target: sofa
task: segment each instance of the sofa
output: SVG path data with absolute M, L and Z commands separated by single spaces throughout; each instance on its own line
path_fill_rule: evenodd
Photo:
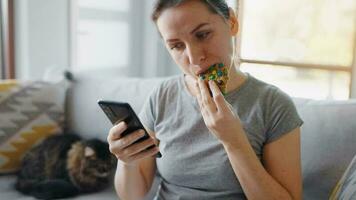
M 350 162 L 356 153 L 356 100 L 340 101 L 336 101 L 301 99 L 294 98 L 295 103 L 298 111 L 304 121 L 302 128 L 301 140 L 302 162 L 304 195 L 304 199 L 328 199 L 328 197 Z M 118 75 L 112 74 L 104 76 L 93 75 L 89 73 L 74 73 L 70 86 L 66 93 L 65 110 L 65 124 L 68 129 L 77 133 L 86 138 L 90 138 L 94 137 L 106 140 L 107 134 L 112 125 L 102 112 L 97 104 L 97 100 L 101 99 L 117 101 L 125 101 L 130 103 L 136 112 L 139 112 L 143 103 L 152 89 L 165 78 L 129 78 Z M 15 175 L 2 175 L 0 178 L 0 199 L 7 200 L 18 199 L 29 200 L 34 198 L 21 195 L 12 188 L 15 181 Z M 99 199 L 101 200 L 118 199 L 112 185 L 105 190 L 97 193 L 78 196 L 72 199 L 81 200 Z M 160 179 L 157 178 L 151 190 L 145 199 L 152 199 Z

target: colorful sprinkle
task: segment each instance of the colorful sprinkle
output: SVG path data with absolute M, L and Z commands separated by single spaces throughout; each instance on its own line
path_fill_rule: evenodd
M 226 74 L 227 76 L 227 72 L 228 74 L 226 67 L 223 72 L 225 76 Z
M 210 80 L 211 80 L 215 81 L 224 96 L 226 95 L 226 86 L 228 78 L 228 70 L 226 66 L 225 67 L 223 63 L 218 63 L 211 65 L 205 72 L 199 75 L 199 77 L 200 79 L 205 81 L 206 82 Z

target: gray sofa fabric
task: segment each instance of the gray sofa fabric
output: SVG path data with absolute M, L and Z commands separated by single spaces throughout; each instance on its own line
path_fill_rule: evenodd
M 305 122 L 301 129 L 302 133 L 301 138 L 302 150 L 302 161 L 304 192 L 305 199 L 327 199 L 331 193 L 333 188 L 341 177 L 353 157 L 356 153 L 356 101 L 322 101 L 300 100 L 296 102 L 298 111 Z
M 304 199 L 327 199 L 332 189 L 342 175 L 348 164 L 356 153 L 356 100 L 342 101 L 320 101 L 301 99 L 294 99 L 299 113 L 304 121 L 302 128 L 302 162 L 304 189 Z M 111 125 L 97 104 L 97 100 L 101 99 L 119 101 L 125 101 L 130 103 L 136 112 L 139 112 L 144 102 L 151 91 L 164 78 L 146 79 L 115 77 L 108 79 L 102 77 L 98 78 L 76 74 L 75 80 L 67 94 L 66 102 L 67 128 L 87 138 L 97 137 L 105 141 Z M 13 199 L 33 199 L 21 195 L 12 189 L 12 185 L 15 180 L 13 176 L 0 176 L 0 199 L 8 200 Z M 94 194 L 80 196 L 73 199 L 117 199 L 113 187 L 102 192 Z M 146 199 L 151 199 L 157 186 L 158 180 L 156 180 L 153 189 Z

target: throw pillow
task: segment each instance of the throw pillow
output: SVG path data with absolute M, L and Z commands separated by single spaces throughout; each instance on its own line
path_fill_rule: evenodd
M 356 199 L 356 154 L 353 159 L 347 168 L 342 177 L 334 189 L 331 196 L 330 195 L 330 200 L 351 200 Z
M 54 83 L 39 81 L 0 80 L 0 174 L 16 172 L 19 168 L 22 157 L 29 149 L 46 137 L 53 134 L 61 133 L 63 128 L 64 122 L 65 81 Z

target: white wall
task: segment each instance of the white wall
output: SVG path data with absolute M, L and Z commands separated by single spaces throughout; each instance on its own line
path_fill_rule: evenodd
M 141 37 L 141 51 L 142 59 L 138 69 L 140 76 L 145 77 L 151 77 L 164 76 L 176 74 L 180 73 L 179 69 L 172 60 L 169 55 L 156 29 L 155 24 L 151 20 L 151 13 L 153 8 L 153 4 L 155 0 L 145 0 L 141 5 L 142 13 L 140 17 L 142 29 L 139 33 L 144 33 L 141 35 L 137 35 L 137 37 Z
M 44 71 L 50 67 L 61 69 L 63 69 L 69 66 L 69 0 L 14 0 L 15 14 L 15 55 L 16 77 L 20 79 L 38 79 L 42 78 Z

